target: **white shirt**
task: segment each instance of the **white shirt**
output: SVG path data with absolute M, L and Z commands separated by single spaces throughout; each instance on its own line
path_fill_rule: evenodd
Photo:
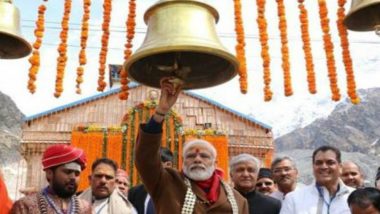
M 96 214 L 108 214 L 108 206 L 109 198 L 104 198 L 106 199 L 95 200 L 92 205 L 93 208 Z
M 279 190 L 276 191 L 270 194 L 270 196 L 281 201 L 282 203 L 283 201 L 285 198 L 285 197 L 284 193 Z M 301 183 L 297 183 L 296 186 L 296 188 L 291 192 L 298 190 L 303 187 L 305 187 L 305 185 Z
M 295 191 L 291 192 L 286 195 L 281 208 L 280 214 L 345 214 L 351 214 L 347 201 L 347 199 L 350 194 L 354 189 L 347 186 L 340 180 L 339 183 L 339 189 L 335 196 L 336 197 L 330 197 L 328 190 L 324 187 L 320 187 L 320 194 L 315 183 Z

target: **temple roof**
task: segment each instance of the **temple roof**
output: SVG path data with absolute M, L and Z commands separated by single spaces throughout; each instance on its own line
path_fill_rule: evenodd
M 116 89 L 111 89 L 107 91 L 91 96 L 72 102 L 53 108 L 49 110 L 45 111 L 29 116 L 24 117 L 23 120 L 25 122 L 32 121 L 45 116 L 55 113 L 63 111 L 67 109 L 75 107 L 86 103 L 91 102 L 110 96 L 120 93 L 120 88 L 114 88 Z M 210 104 L 222 110 L 224 110 L 244 120 L 248 120 L 248 121 L 259 125 L 266 129 L 272 130 L 272 127 L 262 122 L 261 122 L 250 116 L 237 111 L 224 105 L 213 100 L 200 95 L 190 91 L 183 91 L 184 94 L 191 97 L 202 101 Z M 143 85 L 136 83 L 132 82 L 129 84 L 129 88 L 132 89 Z

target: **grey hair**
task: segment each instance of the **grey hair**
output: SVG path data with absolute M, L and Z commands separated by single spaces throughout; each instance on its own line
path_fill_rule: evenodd
M 183 149 L 182 157 L 185 159 L 185 155 L 187 151 L 191 148 L 195 146 L 202 146 L 204 147 L 211 153 L 213 161 L 214 160 L 216 160 L 217 154 L 215 147 L 209 142 L 204 140 L 198 139 L 194 139 L 196 140 L 192 140 L 185 143 Z
M 249 162 L 254 163 L 257 167 L 257 169 L 261 168 L 261 161 L 257 158 L 252 155 L 246 153 L 242 153 L 242 154 L 237 155 L 231 158 L 229 165 L 230 166 L 230 170 L 231 172 L 235 171 L 235 166 L 243 162 Z
M 274 166 L 283 161 L 286 160 L 290 161 L 292 166 L 293 166 L 294 169 L 298 169 L 297 168 L 295 161 L 293 160 L 294 159 L 288 156 L 283 156 L 279 157 L 275 158 L 276 159 L 272 161 L 271 168 L 273 171 L 274 167 Z

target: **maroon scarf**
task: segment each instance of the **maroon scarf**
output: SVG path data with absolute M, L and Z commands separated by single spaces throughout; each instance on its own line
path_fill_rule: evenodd
M 223 175 L 223 171 L 216 169 L 213 174 L 209 179 L 202 181 L 194 181 L 206 194 L 206 196 L 208 200 L 211 204 L 215 203 L 219 196 L 221 183 L 221 178 Z

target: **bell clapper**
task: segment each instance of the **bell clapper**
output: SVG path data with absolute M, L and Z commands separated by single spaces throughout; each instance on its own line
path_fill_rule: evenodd
M 178 62 L 181 54 L 177 53 L 172 66 L 162 65 L 157 65 L 157 69 L 161 71 L 171 73 L 171 76 L 175 77 L 169 81 L 175 86 L 173 87 L 177 88 L 180 86 L 185 84 L 185 80 L 190 72 L 191 72 L 191 67 L 187 66 L 181 66 Z
M 161 65 L 157 65 L 157 69 L 161 71 L 169 72 L 173 72 L 178 69 L 178 66 L 177 59 L 175 59 L 174 64 L 171 66 Z

